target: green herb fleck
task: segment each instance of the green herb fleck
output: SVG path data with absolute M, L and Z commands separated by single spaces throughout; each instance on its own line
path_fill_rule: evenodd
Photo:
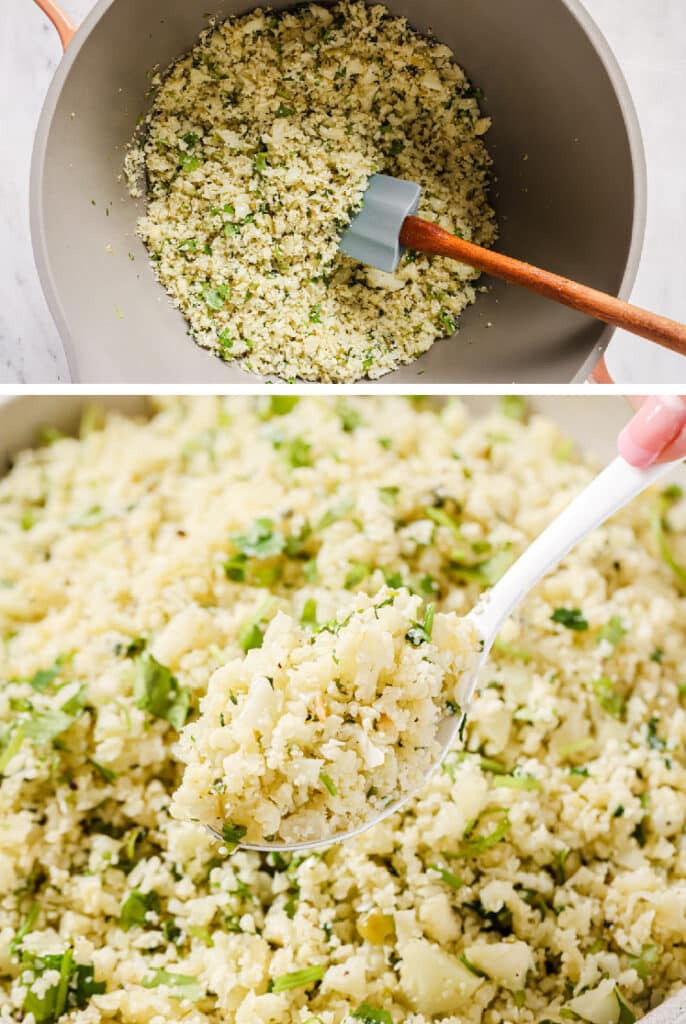
M 170 670 L 158 662 L 149 652 L 137 658 L 134 685 L 134 699 L 137 707 L 148 712 L 153 717 L 166 720 L 178 731 L 183 727 L 188 716 L 191 702 L 191 692 L 189 688 L 181 686 Z
M 393 1024 L 392 1018 L 389 1012 L 385 1010 L 376 1008 L 364 1001 L 356 1010 L 352 1012 L 351 1017 L 361 1021 L 365 1024 Z
M 587 631 L 589 628 L 589 623 L 585 618 L 581 610 L 576 608 L 572 609 L 562 608 L 558 608 L 553 613 L 551 617 L 552 621 L 559 624 L 572 631 Z
M 302 987 L 307 987 L 323 979 L 325 971 L 325 966 L 321 964 L 315 965 L 282 975 L 272 979 L 270 987 L 271 991 L 275 993 L 283 992 Z
M 328 774 L 322 769 L 319 774 L 319 778 L 328 791 L 331 796 L 338 796 L 338 791 L 336 785 Z
M 178 973 L 172 973 L 162 969 L 154 972 L 144 977 L 141 983 L 144 988 L 154 988 L 165 986 L 170 988 L 170 997 L 178 999 L 196 1001 L 203 997 L 204 993 L 202 987 L 198 981 L 197 977 Z

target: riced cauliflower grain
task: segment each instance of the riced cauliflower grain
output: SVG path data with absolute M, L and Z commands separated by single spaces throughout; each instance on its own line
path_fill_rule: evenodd
M 433 604 L 424 609 L 421 597 L 385 588 L 371 597 L 362 594 L 350 610 L 314 632 L 281 611 L 271 620 L 260 647 L 218 669 L 210 678 L 198 719 L 183 729 L 179 753 L 188 766 L 170 809 L 176 818 L 200 821 L 236 841 L 296 843 L 327 839 L 370 823 L 394 803 L 417 790 L 441 754 L 437 728 L 445 715 L 459 712 L 464 684 L 475 669 L 478 640 L 473 626 L 453 613 L 434 616 Z
M 360 0 L 342 0 L 328 8 L 313 4 L 281 12 L 258 10 L 207 30 L 191 52 L 177 60 L 161 79 L 141 138 L 130 148 L 126 163 L 134 194 L 147 190 L 147 207 L 138 227 L 161 283 L 187 318 L 193 338 L 224 360 L 238 360 L 253 373 L 326 381 L 353 381 L 366 376 L 376 378 L 413 359 L 456 330 L 460 314 L 475 298 L 478 272 L 450 261 L 408 252 L 392 276 L 361 265 L 338 253 L 338 239 L 362 201 L 371 174 L 382 172 L 419 183 L 424 190 L 419 214 L 476 243 L 489 244 L 495 239 L 494 215 L 488 201 L 490 159 L 482 139 L 491 122 L 481 116 L 477 95 L 448 48 L 420 35 L 380 5 L 368 6 Z
M 81 441 L 45 433 L 53 443 L 19 455 L 0 485 L 0 1021 L 4 1024 L 272 1024 L 390 1024 L 568 1024 L 627 1024 L 683 987 L 686 976 L 686 677 L 686 597 L 677 568 L 686 564 L 685 503 L 678 486 L 647 494 L 592 535 L 533 592 L 502 629 L 469 716 L 464 740 L 412 802 L 354 840 L 303 855 L 259 854 L 216 841 L 204 826 L 174 819 L 169 810 L 183 776 L 178 736 L 195 722 L 211 677 L 260 647 L 280 615 L 311 630 L 389 587 L 435 605 L 436 617 L 467 614 L 482 592 L 589 480 L 594 469 L 570 451 L 554 424 L 536 415 L 491 413 L 472 420 L 461 403 L 380 398 L 340 399 L 273 395 L 264 399 L 164 399 L 140 420 L 109 413 L 101 430 L 85 415 Z

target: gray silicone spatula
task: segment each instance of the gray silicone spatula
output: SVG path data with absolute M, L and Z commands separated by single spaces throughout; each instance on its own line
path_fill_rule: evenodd
M 406 248 L 429 254 L 447 257 L 522 287 L 602 321 L 636 334 L 686 356 L 686 325 L 647 311 L 589 287 L 458 238 L 435 224 L 415 217 L 422 191 L 417 184 L 381 174 L 371 176 L 362 207 L 338 243 L 341 252 L 360 262 L 389 273 L 394 273 Z

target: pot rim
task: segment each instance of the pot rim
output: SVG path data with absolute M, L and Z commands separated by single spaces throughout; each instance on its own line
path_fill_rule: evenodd
M 118 0 L 98 0 L 79 27 L 60 62 L 47 91 L 38 122 L 32 153 L 30 176 L 30 226 L 34 259 L 44 296 L 63 346 L 72 383 L 82 383 L 76 353 L 52 270 L 46 242 L 42 189 L 48 137 L 61 91 L 68 75 L 88 37 L 106 12 Z M 559 0 L 569 11 L 584 31 L 606 71 L 619 104 L 630 149 L 634 180 L 634 200 L 631 242 L 618 297 L 628 301 L 636 281 L 645 240 L 647 220 L 647 164 L 643 137 L 634 101 L 624 74 L 607 39 L 581 0 Z M 592 353 L 587 357 L 570 383 L 585 382 L 604 352 L 615 332 L 615 327 L 606 326 Z

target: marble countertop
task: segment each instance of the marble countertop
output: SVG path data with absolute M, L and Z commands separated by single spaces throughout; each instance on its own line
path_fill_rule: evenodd
M 31 0 L 14 0 L 0 4 L 0 111 L 4 139 L 0 155 L 0 385 L 47 385 L 70 380 L 60 339 L 43 298 L 33 260 L 29 229 L 28 186 L 32 143 L 43 99 L 61 55 L 57 34 Z M 649 179 L 649 206 L 646 245 L 632 301 L 686 322 L 686 287 L 684 283 L 683 239 L 686 232 L 686 133 L 683 116 L 683 98 L 686 94 L 686 8 L 681 0 L 583 0 L 606 35 L 621 64 L 636 103 L 646 145 Z M 607 360 L 612 376 L 629 391 L 686 391 L 686 360 L 649 343 L 618 332 L 610 347 Z M 64 6 L 75 21 L 80 23 L 96 0 L 64 0 Z

